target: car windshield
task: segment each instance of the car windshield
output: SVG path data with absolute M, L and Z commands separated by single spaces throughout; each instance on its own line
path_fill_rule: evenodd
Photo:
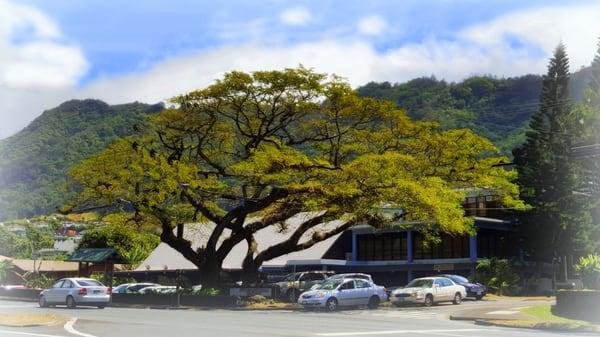
M 322 290 L 332 290 L 334 289 L 342 283 L 342 280 L 338 280 L 329 280 L 323 283 L 320 288 Z
M 433 281 L 430 279 L 416 279 L 412 281 L 406 286 L 406 288 L 410 288 L 414 287 L 419 288 L 431 288 L 432 286 Z
M 291 282 L 291 281 L 295 281 L 299 278 L 300 274 L 298 273 L 294 274 L 289 274 L 289 275 L 285 277 L 284 281 Z
M 457 275 L 447 277 L 449 278 L 456 283 L 469 283 L 468 279 L 467 279 L 464 277 Z
M 98 281 L 94 280 L 79 280 L 75 281 L 81 286 L 103 286 L 103 284 Z

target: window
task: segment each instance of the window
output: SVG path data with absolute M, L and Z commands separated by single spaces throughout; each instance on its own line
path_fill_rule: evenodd
M 438 279 L 434 281 L 434 285 L 437 286 L 441 287 L 442 285 L 443 287 L 443 284 L 441 280 L 442 279 Z
M 310 281 L 323 280 L 324 278 L 325 277 L 321 274 L 317 273 L 307 273 L 309 274 L 305 274 L 299 279 L 302 281 Z
M 359 261 L 396 260 L 407 260 L 406 243 L 406 232 L 386 232 L 388 233 L 368 234 L 357 235 L 357 256 Z
M 54 287 L 52 288 L 60 288 L 62 285 L 64 281 L 65 280 L 60 280 L 52 286 Z
M 103 284 L 98 281 L 94 280 L 77 280 L 77 283 L 81 286 L 103 286 Z
M 345 283 L 339 288 L 342 289 L 346 290 L 350 289 L 354 289 L 355 288 L 354 285 L 354 281 L 349 281 Z
M 448 279 L 440 279 L 442 286 L 445 287 L 451 286 L 453 285 L 452 281 L 451 281 Z
M 73 285 L 71 281 L 67 280 L 65 280 L 62 285 L 61 288 L 73 288 Z
M 356 281 L 355 279 L 356 287 L 357 288 L 370 288 L 370 286 L 369 282 L 363 280 L 357 279 Z

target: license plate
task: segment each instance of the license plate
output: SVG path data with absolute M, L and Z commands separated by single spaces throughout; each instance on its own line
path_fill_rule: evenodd
M 482 292 L 481 291 L 477 291 L 477 295 L 481 295 Z
M 95 294 L 99 294 L 103 292 L 100 290 L 94 290 L 93 293 Z

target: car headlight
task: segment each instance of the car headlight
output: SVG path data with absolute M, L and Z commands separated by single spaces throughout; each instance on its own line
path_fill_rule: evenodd
M 316 294 L 316 298 L 323 298 L 325 295 L 325 293 L 323 292 L 317 292 Z

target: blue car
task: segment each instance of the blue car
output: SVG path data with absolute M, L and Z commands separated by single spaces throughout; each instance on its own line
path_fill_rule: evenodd
M 472 283 L 466 278 L 462 276 L 458 275 L 439 275 L 442 277 L 450 278 L 453 282 L 464 287 L 465 287 L 467 293 L 467 297 L 471 297 L 477 300 L 481 300 L 486 294 L 487 290 L 486 286 L 479 283 Z

